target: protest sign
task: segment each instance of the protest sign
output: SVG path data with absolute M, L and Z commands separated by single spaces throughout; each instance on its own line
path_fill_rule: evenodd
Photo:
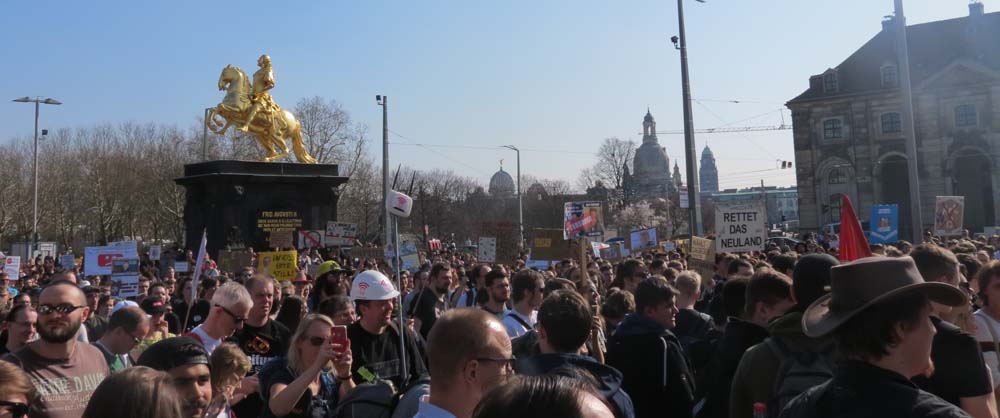
M 403 269 L 408 270 L 413 270 L 418 269 L 420 264 L 419 245 L 419 241 L 417 237 L 411 234 L 400 234 L 398 238 L 400 242 L 400 252 L 399 256 Z M 387 261 L 395 268 L 396 262 L 395 258 L 396 256 L 393 245 L 390 245 L 385 248 L 384 255 Z
M 596 259 L 601 257 L 601 251 L 602 249 L 610 247 L 610 246 L 601 242 L 597 241 L 592 241 L 591 244 L 593 255 Z
M 622 242 L 616 242 L 609 245 L 608 248 L 601 249 L 601 258 L 607 260 L 612 261 L 619 260 L 627 256 L 626 251 Z
M 117 258 L 112 260 L 111 281 L 111 296 L 118 298 L 134 297 L 139 295 L 138 287 L 139 283 L 139 262 L 138 258 Z
M 68 254 L 59 256 L 59 263 L 61 267 L 65 270 L 73 270 L 75 267 L 75 258 L 73 254 Z
M 344 223 L 332 221 L 328 221 L 325 232 L 325 246 L 352 246 L 357 236 L 357 224 L 351 223 Z
M 950 236 L 963 235 L 964 196 L 937 196 L 935 208 L 935 221 L 934 234 L 940 236 Z
M 3 271 L 8 275 L 8 279 L 16 281 L 20 278 L 20 272 L 21 256 L 6 256 L 4 259 Z
M 477 258 L 479 262 L 486 262 L 493 263 L 496 259 L 496 247 L 497 241 L 495 237 L 483 237 L 479 237 Z
M 293 237 L 294 231 L 273 231 L 268 233 L 268 242 L 269 248 L 276 249 L 284 249 L 293 247 Z
M 766 214 L 763 203 L 759 201 L 752 202 L 717 203 L 715 211 L 715 221 L 717 236 L 715 249 L 719 252 L 746 252 L 764 249 L 764 245 L 767 237 Z
M 325 238 L 324 237 L 324 231 L 316 230 L 297 230 L 298 246 L 299 249 L 318 248 L 324 247 Z
M 481 226 L 480 237 L 492 237 L 496 238 L 496 247 L 495 262 L 507 264 L 513 264 L 518 258 L 520 235 L 517 224 L 510 222 L 483 222 Z
M 604 226 L 601 203 L 596 201 L 591 201 L 587 202 L 566 202 L 564 205 L 564 239 L 579 237 L 602 237 L 604 232 Z
M 630 249 L 634 251 L 651 248 L 655 248 L 657 245 L 657 236 L 655 227 L 649 229 L 635 230 L 630 233 Z
M 892 243 L 899 240 L 898 229 L 898 206 L 894 204 L 888 205 L 873 205 L 870 220 L 870 226 L 869 243 L 873 244 L 886 243 Z
M 290 251 L 260 252 L 257 257 L 257 271 L 260 273 L 266 273 L 281 281 L 293 280 L 297 272 L 297 252 L 293 250 Z
M 546 270 L 551 266 L 552 261 L 548 260 L 528 260 L 525 267 L 538 270 Z
M 384 259 L 384 251 L 382 247 L 353 247 L 349 253 L 352 257 L 360 259 L 371 259 L 369 260 Z
M 674 251 L 677 249 L 676 244 L 672 241 L 664 241 L 660 242 L 660 244 L 661 249 L 665 252 L 669 252 Z
M 161 246 L 159 245 L 151 245 L 149 248 L 149 260 L 151 261 L 155 261 L 160 260 L 161 256 Z
M 707 280 L 711 280 L 715 272 L 715 247 L 712 240 L 700 237 L 692 237 L 691 244 L 690 256 L 688 260 L 688 267 L 702 275 L 703 283 Z
M 239 272 L 245 267 L 252 267 L 252 254 L 248 251 L 237 251 L 219 250 L 218 265 L 222 271 L 235 272 Z
M 57 244 L 54 242 L 38 242 L 38 250 L 37 254 L 40 254 L 43 258 L 48 257 L 52 257 L 54 258 L 57 254 Z
M 570 257 L 569 246 L 569 242 L 564 239 L 564 232 L 560 229 L 545 229 L 537 228 L 533 230 L 533 237 L 531 245 L 531 258 L 538 260 L 560 260 Z
M 112 267 L 112 260 L 119 258 L 123 258 L 138 259 L 137 246 L 137 241 L 124 241 L 122 242 L 114 242 L 106 246 L 98 247 L 85 247 L 84 270 L 84 275 L 110 275 Z

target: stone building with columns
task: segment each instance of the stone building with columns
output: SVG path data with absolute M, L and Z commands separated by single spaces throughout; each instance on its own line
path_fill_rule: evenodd
M 792 113 L 800 227 L 804 231 L 815 231 L 827 224 L 840 222 L 840 194 L 848 194 L 861 220 L 867 220 L 872 204 L 898 204 L 900 211 L 900 237 L 912 240 L 907 162 L 901 114 L 903 110 L 895 48 L 896 38 L 891 17 L 882 22 L 882 30 L 840 64 L 810 78 L 808 90 L 786 103 Z M 969 14 L 963 17 L 908 26 L 907 33 L 913 99 L 922 218 L 925 230 L 933 225 L 935 196 L 951 195 L 965 196 L 965 227 L 976 233 L 1000 220 L 1000 123 L 1000 13 L 984 13 L 983 3 L 969 3 Z

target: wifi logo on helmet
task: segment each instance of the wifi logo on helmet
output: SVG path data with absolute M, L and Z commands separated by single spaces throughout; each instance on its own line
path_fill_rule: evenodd
M 364 282 L 360 283 L 359 282 L 358 286 L 360 293 L 361 296 L 365 296 L 364 295 L 366 291 L 368 287 L 369 289 L 369 284 Z

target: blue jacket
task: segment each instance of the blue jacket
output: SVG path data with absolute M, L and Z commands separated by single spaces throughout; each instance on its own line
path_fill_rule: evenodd
M 557 369 L 575 367 L 586 371 L 591 374 L 598 384 L 598 389 L 608 402 L 614 405 L 615 418 L 635 418 L 635 413 L 631 398 L 622 388 L 623 374 L 615 368 L 600 363 L 589 357 L 568 353 L 548 353 L 534 356 L 521 363 L 518 373 L 533 376 L 548 374 L 553 372 Z

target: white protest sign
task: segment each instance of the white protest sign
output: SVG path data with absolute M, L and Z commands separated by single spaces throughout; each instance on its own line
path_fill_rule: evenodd
M 111 296 L 122 298 L 138 296 L 139 272 L 139 260 L 136 258 L 117 258 L 112 261 L 112 271 Z
M 88 276 L 95 275 L 108 275 L 112 274 L 112 260 L 119 258 L 138 258 L 136 241 L 125 241 L 123 242 L 113 242 L 107 246 L 99 247 L 85 247 L 84 264 L 84 274 Z
M 176 273 L 188 273 L 190 269 L 189 268 L 189 263 L 186 261 L 175 261 L 174 264 L 174 269 Z
M 494 237 L 480 237 L 478 244 L 478 261 L 483 262 L 495 262 L 496 258 L 496 253 L 497 239 Z
M 4 262 L 3 271 L 8 275 L 8 279 L 14 281 L 18 280 L 20 278 L 19 271 L 20 271 L 21 257 L 19 256 L 6 256 Z
M 357 224 L 351 223 L 344 223 L 332 221 L 328 221 L 325 233 L 324 240 L 326 246 L 352 246 L 357 235 Z
M 753 202 L 725 203 L 717 203 L 715 215 L 717 236 L 716 243 L 717 252 L 746 252 L 764 249 L 764 245 L 767 237 L 766 218 L 766 212 L 761 201 Z

